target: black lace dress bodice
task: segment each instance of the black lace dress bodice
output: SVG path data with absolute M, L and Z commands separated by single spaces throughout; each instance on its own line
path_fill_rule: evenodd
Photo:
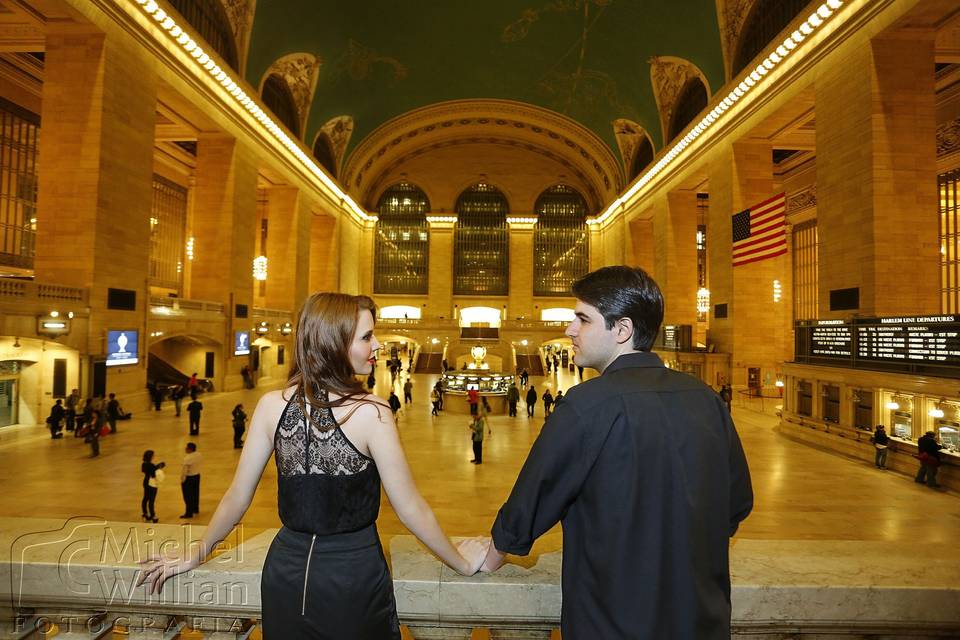
M 310 409 L 319 428 L 306 418 L 298 403 L 292 399 L 287 404 L 280 418 L 274 441 L 275 455 L 278 472 L 278 502 L 280 519 L 284 526 L 295 531 L 325 535 L 357 531 L 374 523 L 378 514 L 380 499 L 380 478 L 374 461 L 357 450 L 338 425 L 330 409 Z

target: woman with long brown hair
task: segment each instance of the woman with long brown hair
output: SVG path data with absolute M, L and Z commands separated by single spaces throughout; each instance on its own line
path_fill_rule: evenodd
M 264 564 L 261 583 L 263 631 L 265 640 L 308 638 L 353 639 L 400 639 L 400 634 L 390 578 L 376 529 L 381 482 L 397 515 L 407 528 L 446 564 L 463 575 L 476 573 L 485 555 L 488 542 L 472 538 L 454 548 L 414 484 L 389 407 L 383 400 L 366 392 L 356 376 L 370 373 L 379 344 L 374 335 L 375 306 L 370 297 L 318 292 L 307 300 L 299 316 L 293 364 L 286 390 L 267 393 L 257 405 L 233 482 L 218 506 L 200 544 L 187 555 L 145 560 L 139 584 L 148 583 L 150 592 L 158 592 L 167 578 L 198 566 L 214 546 L 232 530 L 248 508 L 270 453 L 275 453 L 278 472 L 279 515 L 284 526 L 274 540 Z

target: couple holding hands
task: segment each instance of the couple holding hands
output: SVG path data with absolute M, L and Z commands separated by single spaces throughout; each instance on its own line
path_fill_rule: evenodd
M 238 468 L 201 541 L 184 555 L 145 560 L 139 581 L 155 594 L 168 578 L 197 567 L 245 515 L 270 456 L 274 454 L 278 471 L 278 509 L 283 526 L 266 556 L 261 579 L 263 634 L 264 639 L 400 639 L 391 579 L 376 530 L 381 484 L 400 521 L 445 564 L 464 575 L 499 569 L 507 553 L 527 555 L 534 541 L 558 522 L 563 522 L 562 626 L 563 638 L 687 638 L 701 640 L 730 638 L 729 538 L 753 507 L 750 476 L 739 438 L 721 399 L 698 379 L 667 369 L 651 349 L 663 317 L 663 299 L 657 284 L 641 269 L 619 266 L 599 269 L 573 283 L 577 314 L 565 332 L 573 342 L 576 365 L 595 368 L 603 375 L 572 388 L 548 418 L 492 528 L 490 538 L 471 538 L 452 545 L 414 484 L 388 404 L 365 391 L 358 378 L 371 372 L 378 343 L 374 334 L 376 308 L 370 297 L 321 292 L 308 298 L 298 320 L 294 359 L 287 389 L 266 394 L 256 407 Z

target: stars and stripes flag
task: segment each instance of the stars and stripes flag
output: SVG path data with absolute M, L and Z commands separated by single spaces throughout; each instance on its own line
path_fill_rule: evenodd
M 784 192 L 733 215 L 732 234 L 732 262 L 735 267 L 782 255 L 787 252 L 785 225 L 786 198 Z

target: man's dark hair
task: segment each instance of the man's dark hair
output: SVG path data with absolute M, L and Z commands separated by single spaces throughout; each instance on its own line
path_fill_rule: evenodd
M 643 269 L 621 265 L 601 268 L 585 275 L 574 282 L 572 286 L 572 293 L 578 299 L 597 308 L 603 317 L 608 331 L 620 318 L 630 318 L 634 325 L 633 348 L 642 351 L 650 351 L 656 339 L 663 317 L 663 298 L 659 286 Z
M 191 452 L 196 451 L 197 447 L 195 443 L 191 442 L 188 442 L 186 446 L 187 450 Z

